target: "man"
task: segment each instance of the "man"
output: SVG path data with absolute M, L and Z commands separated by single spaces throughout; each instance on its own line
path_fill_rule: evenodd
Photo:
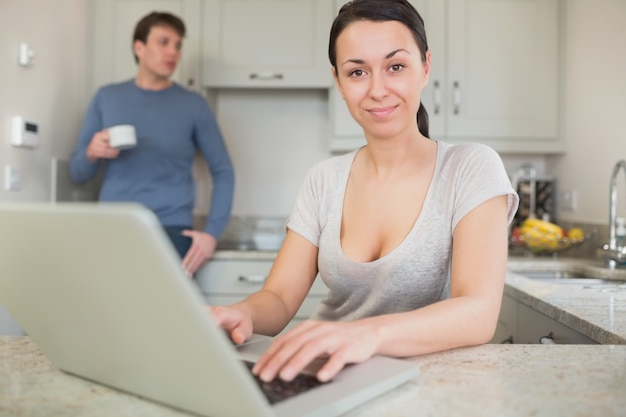
M 169 13 L 153 12 L 141 19 L 136 26 L 133 38 L 133 52 L 139 69 L 134 79 L 100 88 L 90 103 L 77 144 L 70 161 L 70 176 L 75 182 L 82 183 L 92 180 L 103 164 L 103 180 L 99 201 L 132 201 L 144 204 L 156 214 L 181 257 L 183 266 L 189 275 L 193 275 L 204 262 L 212 257 L 219 237 L 229 221 L 234 190 L 234 174 L 232 164 L 222 136 L 214 116 L 206 101 L 197 93 L 185 89 L 170 79 L 180 59 L 185 27 L 181 19 Z M 195 192 L 192 169 L 195 152 L 200 152 L 207 162 L 213 182 L 210 212 L 203 232 L 192 230 Z M 108 127 L 123 124 L 134 125 L 137 136 L 137 146 L 127 150 L 115 149 L 109 145 Z

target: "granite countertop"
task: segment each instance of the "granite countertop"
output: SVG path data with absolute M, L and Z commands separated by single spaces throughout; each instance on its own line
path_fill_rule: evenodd
M 626 416 L 626 346 L 588 345 L 481 345 L 411 358 L 420 366 L 420 373 L 414 380 L 347 413 L 345 417 L 389 417 L 422 415 L 433 416 L 495 417 L 530 416 Z M 19 417 L 43 416 L 102 417 L 116 416 L 121 417 L 165 417 L 190 416 L 182 412 L 68 375 L 54 368 L 26 336 L 0 336 L 0 415 Z
M 510 271 L 554 271 L 566 269 L 583 273 L 587 276 L 615 280 L 626 280 L 626 269 L 608 270 L 597 261 L 586 259 L 562 258 L 558 259 L 546 258 L 512 258 L 508 262 L 509 271 L 506 278 L 505 293 L 536 310 L 556 320 L 601 344 L 626 344 L 626 285 L 577 285 L 572 277 L 566 285 L 530 279 Z
M 596 277 L 617 280 L 626 278 L 626 270 L 609 271 L 585 259 L 512 258 L 508 262 L 505 293 L 538 311 L 597 341 L 603 345 L 506 345 L 492 344 L 459 349 L 412 358 L 420 367 L 420 374 L 412 381 L 348 413 L 346 417 L 380 417 L 424 415 L 433 416 L 462 415 L 466 417 L 583 415 L 626 416 L 626 289 L 608 290 L 602 286 L 569 285 L 557 284 L 530 279 L 512 271 L 551 271 L 564 269 L 585 271 Z M 174 417 L 188 414 L 68 375 L 53 367 L 27 336 L 0 336 L 0 416 L 28 416 L 153 416 Z M 221 251 L 216 258 L 229 259 L 273 259 L 275 251 Z

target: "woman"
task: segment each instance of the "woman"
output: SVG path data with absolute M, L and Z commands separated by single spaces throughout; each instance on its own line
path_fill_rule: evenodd
M 404 357 L 489 342 L 494 332 L 502 296 L 507 256 L 507 228 L 519 203 L 498 155 L 487 146 L 475 144 L 453 145 L 428 139 L 428 118 L 419 98 L 428 81 L 430 61 L 423 22 L 416 10 L 405 0 L 353 0 L 341 9 L 331 28 L 329 51 L 335 82 L 355 120 L 362 126 L 368 145 L 353 152 L 321 162 L 309 172 L 287 224 L 287 234 L 264 288 L 236 305 L 212 308 L 213 314 L 235 343 L 241 343 L 254 333 L 277 334 L 286 326 L 304 299 L 318 272 L 331 291 L 311 319 L 278 337 L 252 370 L 267 382 L 277 376 L 289 381 L 315 357 L 328 356 L 325 364 L 317 373 L 318 380 L 328 381 L 347 364 L 364 361 L 376 354 Z

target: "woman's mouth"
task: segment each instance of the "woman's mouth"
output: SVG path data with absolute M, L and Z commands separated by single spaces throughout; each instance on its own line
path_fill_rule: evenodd
M 388 116 L 392 113 L 393 113 L 397 106 L 389 106 L 385 107 L 368 109 L 367 111 L 373 116 L 377 118 L 384 118 Z

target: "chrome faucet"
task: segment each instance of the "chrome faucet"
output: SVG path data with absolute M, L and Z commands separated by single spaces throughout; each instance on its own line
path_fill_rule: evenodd
M 617 176 L 620 170 L 621 169 L 626 177 L 626 160 L 619 160 L 615 165 L 613 169 L 610 181 L 609 212 L 609 243 L 604 245 L 599 251 L 601 255 L 605 257 L 606 261 L 606 266 L 611 269 L 617 268 L 619 262 L 620 264 L 626 262 L 626 247 L 618 246 L 616 233 L 617 225 L 617 217 L 616 213 L 617 209 Z

